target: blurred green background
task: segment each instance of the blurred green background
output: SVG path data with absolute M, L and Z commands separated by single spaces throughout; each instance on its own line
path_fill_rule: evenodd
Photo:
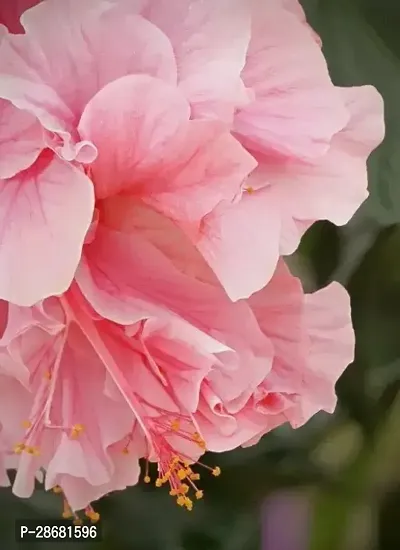
M 299 251 L 289 262 L 293 270 L 300 275 L 307 289 L 316 289 L 335 279 L 345 284 L 351 294 L 357 341 L 356 359 L 338 383 L 339 405 L 335 416 L 319 414 L 305 427 L 296 431 L 284 427 L 267 436 L 255 447 L 208 459 L 213 464 L 216 460 L 224 475 L 205 484 L 206 497 L 190 514 L 175 506 L 167 494 L 142 486 L 103 499 L 96 508 L 103 516 L 104 543 L 71 544 L 71 548 L 122 550 L 352 550 L 400 550 L 400 4 L 399 0 L 303 0 L 311 24 L 323 38 L 325 52 L 334 82 L 339 85 L 374 84 L 385 98 L 387 134 L 384 144 L 372 155 L 369 165 L 371 196 L 348 225 L 339 229 L 325 222 L 315 225 L 305 236 Z M 0 549 L 20 548 L 14 540 L 14 519 L 60 517 L 60 499 L 39 489 L 29 501 L 18 500 L 3 488 L 0 492 Z M 30 543 L 30 547 L 52 549 L 60 544 Z

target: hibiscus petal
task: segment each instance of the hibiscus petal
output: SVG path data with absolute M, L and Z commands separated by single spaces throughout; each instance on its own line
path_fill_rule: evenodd
M 310 29 L 294 14 L 278 5 L 267 6 L 260 2 L 253 16 L 253 32 L 245 68 L 242 77 L 245 84 L 255 92 L 256 99 L 236 114 L 234 127 L 248 147 L 263 152 L 271 152 L 302 158 L 313 158 L 325 153 L 334 134 L 344 127 L 348 119 L 348 114 L 341 98 L 331 81 L 324 57 Z
M 259 290 L 267 283 L 274 273 L 279 254 L 280 219 L 279 206 L 267 188 L 250 194 L 245 193 L 239 203 L 229 205 L 222 203 L 213 211 L 202 220 L 200 237 L 196 245 L 217 276 L 231 299 L 236 300 L 249 297 L 253 293 Z
M 151 334 L 145 341 L 146 346 L 161 372 L 173 390 L 176 397 L 184 409 L 190 412 L 195 412 L 198 404 L 200 386 L 203 380 L 215 362 L 215 358 L 211 355 L 207 356 L 199 350 L 194 349 L 192 343 L 183 341 L 179 334 L 174 334 L 177 327 L 172 323 L 167 325 L 164 330 Z
M 245 100 L 244 91 L 240 79 L 240 74 L 245 62 L 250 36 L 251 20 L 251 3 L 246 0 L 204 0 L 200 2 L 192 0 L 149 0 L 142 13 L 168 36 L 173 46 L 177 58 L 179 77 L 179 85 L 192 105 L 192 113 L 194 117 L 214 117 L 229 121 L 232 116 L 234 107 Z
M 19 305 L 31 305 L 48 296 L 61 294 L 69 287 L 80 259 L 83 242 L 91 221 L 94 204 L 93 190 L 91 182 L 82 172 L 45 152 L 32 168 L 11 179 L 0 181 L 0 218 L 1 222 L 0 239 L 2 244 L 0 252 L 0 261 L 3 267 L 0 271 L 0 297 Z
M 10 103 L 0 99 L 0 179 L 6 179 L 14 176 L 19 172 L 31 166 L 38 157 L 44 146 L 43 135 L 41 127 L 36 118 L 32 115 L 15 107 Z
M 191 234 L 195 243 L 197 239 L 195 230 L 192 235 L 192 229 L 197 229 L 199 220 L 208 214 L 222 201 L 232 202 L 240 196 L 242 184 L 245 179 L 257 165 L 256 161 L 241 145 L 237 140 L 227 133 L 221 133 L 219 124 L 208 121 L 196 121 L 190 121 L 186 132 L 182 133 L 172 145 L 173 151 L 170 166 L 160 173 L 160 178 L 155 180 L 157 188 L 152 190 L 143 198 L 145 202 L 176 221 Z
M 95 144 L 99 153 L 97 160 L 91 166 L 97 197 L 102 198 L 129 189 L 172 218 L 192 221 L 201 218 L 223 199 L 232 200 L 239 191 L 242 180 L 256 167 L 256 162 L 231 135 L 222 131 L 220 124 L 203 121 L 189 121 L 190 113 L 189 105 L 179 90 L 152 77 L 131 75 L 119 79 L 107 85 L 89 102 L 82 116 L 79 126 L 80 135 Z
M 310 344 L 308 362 L 308 371 L 305 375 L 304 382 L 310 387 L 303 408 L 304 421 L 308 420 L 316 412 L 322 409 L 330 413 L 334 411 L 336 403 L 335 384 L 346 368 L 354 360 L 355 340 L 354 331 L 352 327 L 350 299 L 346 290 L 339 283 L 333 283 L 316 293 L 305 295 L 305 323 L 309 337 Z
M 376 90 L 369 86 L 339 90 L 352 117 L 345 129 L 334 137 L 330 148 L 326 155 L 314 162 L 304 163 L 293 161 L 285 164 L 263 163 L 260 167 L 266 180 L 272 184 L 272 193 L 276 195 L 282 214 L 282 227 L 281 254 L 291 254 L 297 246 L 301 236 L 311 220 L 327 219 L 338 225 L 345 225 L 368 195 L 367 158 L 374 148 L 382 141 L 384 133 L 382 99 Z M 297 238 L 289 226 L 295 222 L 298 232 Z
M 176 64 L 171 45 L 165 35 L 152 24 L 134 13 L 128 4 L 112 4 L 103 1 L 89 0 L 83 3 L 79 0 L 49 0 L 34 7 L 23 15 L 22 20 L 26 33 L 22 36 L 8 36 L 3 39 L 0 67 L 1 78 L 0 95 L 37 116 L 46 129 L 57 134 L 60 139 L 48 141 L 67 161 L 78 157 L 81 162 L 90 162 L 96 157 L 96 150 L 88 143 L 80 143 L 76 127 L 84 107 L 93 95 L 106 84 L 126 74 L 150 74 L 173 83 L 176 83 Z
M 99 226 L 95 240 L 85 246 L 84 256 L 76 274 L 76 279 L 81 291 L 97 312 L 109 319 L 121 324 L 132 324 L 140 320 L 158 315 L 162 319 L 171 314 L 180 314 L 189 321 L 194 320 L 217 299 L 218 294 L 209 286 L 183 274 L 174 265 L 171 260 L 162 254 L 155 245 L 146 239 L 138 232 L 126 234 Z
M 79 133 L 83 138 L 91 141 L 96 145 L 99 155 L 95 162 L 90 166 L 95 184 L 96 196 L 101 199 L 138 184 L 148 173 L 153 174 L 159 165 L 163 165 L 164 156 L 170 139 L 179 131 L 180 127 L 189 121 L 190 113 L 189 105 L 182 94 L 174 87 L 152 77 L 141 75 L 130 75 L 118 79 L 103 87 L 88 103 L 82 115 L 79 125 Z

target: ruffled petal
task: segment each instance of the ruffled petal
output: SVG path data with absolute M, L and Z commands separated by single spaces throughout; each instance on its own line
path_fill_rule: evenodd
M 281 212 L 281 228 L 280 253 L 285 255 L 293 253 L 306 229 L 316 220 L 326 219 L 338 225 L 346 224 L 368 195 L 367 158 L 383 139 L 384 133 L 383 105 L 381 96 L 373 87 L 364 87 L 338 90 L 351 114 L 351 118 L 347 126 L 334 137 L 327 153 L 316 161 L 304 162 L 292 160 L 283 164 L 276 160 L 259 158 L 259 167 L 254 174 L 257 184 L 261 180 L 270 185 L 270 191 Z
M 19 305 L 32 305 L 48 296 L 61 294 L 69 287 L 80 259 L 84 239 L 91 222 L 94 204 L 93 191 L 91 181 L 78 169 L 63 162 L 50 154 L 44 153 L 38 160 L 34 166 L 11 179 L 0 181 L 1 206 L 0 211 L 0 239 L 2 244 L 0 252 L 0 263 L 3 267 L 0 271 L 0 297 Z
M 38 157 L 45 146 L 42 129 L 36 118 L 32 115 L 24 111 L 19 110 L 10 103 L 0 99 L 0 179 L 6 179 L 15 176 L 17 173 L 30 167 Z
M 307 159 L 317 157 L 327 152 L 332 136 L 344 127 L 348 120 L 348 113 L 330 78 L 324 57 L 309 28 L 294 14 L 278 5 L 267 6 L 259 1 L 253 15 L 252 39 L 242 77 L 245 85 L 255 93 L 255 99 L 237 113 L 234 123 L 234 128 L 248 148 L 260 152 Z
M 0 84 L 0 97 L 8 99 L 21 109 L 25 109 L 35 115 L 49 132 L 48 142 L 63 158 L 88 163 L 93 161 L 96 156 L 96 150 L 90 143 L 80 140 L 76 128 L 83 109 L 92 96 L 107 83 L 127 74 L 150 74 L 172 83 L 176 83 L 176 64 L 171 45 L 165 35 L 152 24 L 139 16 L 126 4 L 111 4 L 105 1 L 89 0 L 83 3 L 79 0 L 49 0 L 34 7 L 21 17 L 26 34 L 22 36 L 10 35 L 4 38 L 2 45 L 0 69 L 2 76 Z
M 141 6 L 142 13 L 168 36 L 173 46 L 177 60 L 179 77 L 179 86 L 191 104 L 193 117 L 217 118 L 226 121 L 231 121 L 235 106 L 246 102 L 246 95 L 240 79 L 240 75 L 245 63 L 251 28 L 251 2 L 244 0 L 205 0 L 200 2 L 193 0 L 149 0 Z
M 231 299 L 236 300 L 249 297 L 253 293 L 261 289 L 270 279 L 274 273 L 279 254 L 279 242 L 281 230 L 281 218 L 278 205 L 268 189 L 263 189 L 250 194 L 244 193 L 239 203 L 232 204 L 222 203 L 202 220 L 200 237 L 197 242 L 198 248 L 217 276 Z

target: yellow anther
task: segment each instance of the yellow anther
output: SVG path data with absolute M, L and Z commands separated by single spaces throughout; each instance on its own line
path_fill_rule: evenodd
M 184 480 L 187 476 L 187 474 L 186 470 L 185 470 L 181 468 L 182 469 L 178 470 L 177 475 L 180 480 Z
M 25 444 L 21 443 L 20 443 L 14 446 L 14 453 L 17 454 L 21 454 L 25 449 Z
M 182 494 L 187 494 L 190 488 L 189 487 L 187 484 L 182 484 L 179 489 Z
M 190 480 L 195 481 L 201 480 L 200 479 L 200 474 L 196 473 L 192 473 L 189 477 L 190 477 Z
M 85 515 L 90 519 L 92 523 L 94 523 L 98 522 L 100 518 L 100 514 L 92 510 L 90 511 L 85 512 Z
M 176 489 L 172 489 L 169 491 L 169 495 L 172 496 L 177 496 L 177 494 L 178 494 Z
M 64 497 L 63 504 L 63 510 L 62 517 L 65 519 L 70 519 L 74 517 L 74 515 L 66 499 Z
M 180 423 L 179 419 L 176 419 L 171 422 L 171 426 L 172 430 L 177 431 L 179 431 L 180 427 Z
M 22 427 L 26 429 L 28 429 L 32 427 L 32 423 L 28 420 L 24 420 L 23 422 L 22 420 Z
M 180 506 L 184 506 L 186 503 L 186 497 L 185 497 L 181 495 L 181 496 L 178 497 L 176 503 Z
M 82 525 L 83 523 L 82 519 L 78 517 L 75 517 L 74 521 L 73 522 L 74 525 Z
M 122 450 L 122 454 L 127 455 L 129 454 L 129 449 L 126 447 L 125 446 Z
M 197 444 L 200 448 L 204 449 L 206 448 L 206 444 L 205 442 L 198 432 L 195 432 L 192 437 L 193 441 L 197 443 Z
M 44 378 L 49 381 L 51 380 L 52 376 L 51 372 L 50 371 L 46 371 L 44 374 Z
M 144 478 L 144 483 L 148 484 L 149 482 L 150 484 L 151 480 L 150 476 L 146 475 Z
M 53 487 L 52 491 L 56 494 L 58 494 L 62 493 L 62 489 L 61 487 L 57 485 L 58 486 Z
M 217 477 L 221 474 L 221 470 L 219 466 L 216 466 L 212 471 L 212 476 L 213 474 L 216 478 Z
M 77 438 L 84 430 L 84 426 L 81 424 L 76 424 L 72 427 L 71 436 L 73 438 Z
M 197 490 L 195 494 L 196 498 L 197 499 L 199 500 L 203 498 L 203 491 L 201 490 Z
M 29 446 L 25 448 L 25 449 L 27 453 L 33 456 L 39 456 L 40 454 L 40 452 L 38 448 L 37 447 Z
M 185 497 L 185 506 L 188 511 L 191 511 L 193 507 L 193 502 L 187 497 Z
M 180 458 L 178 456 L 174 456 L 171 461 L 171 466 L 173 466 L 179 463 L 180 462 Z
M 155 482 L 155 486 L 159 488 L 160 487 L 161 487 L 163 483 L 161 478 L 157 478 Z
M 246 190 L 248 194 L 250 194 L 254 193 L 254 188 L 250 186 L 249 186 L 245 188 L 245 192 Z

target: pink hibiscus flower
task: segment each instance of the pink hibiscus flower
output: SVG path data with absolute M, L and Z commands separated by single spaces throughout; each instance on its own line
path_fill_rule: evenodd
M 203 310 L 197 312 L 197 321 L 203 325 L 202 332 L 176 316 L 163 321 L 153 318 L 124 327 L 103 319 L 93 311 L 76 285 L 60 299 L 51 298 L 32 308 L 10 306 L 8 327 L 0 343 L 1 365 L 0 423 L 8 457 L 14 451 L 18 459 L 13 491 L 23 498 L 31 495 L 38 470 L 45 471 L 45 487 L 64 494 L 64 516 L 77 517 L 75 511 L 83 508 L 90 519 L 98 518 L 90 503 L 107 493 L 135 484 L 139 478 L 139 459 L 157 463 L 157 487 L 169 483 L 171 493 L 183 507 L 191 509 L 193 501 L 187 494 L 191 486 L 197 499 L 203 496 L 195 482 L 200 474 L 194 467 L 205 450 L 223 451 L 256 440 L 265 432 L 289 420 L 296 428 L 319 410 L 333 411 L 335 400 L 334 385 L 341 372 L 353 358 L 354 338 L 351 325 L 349 301 L 344 290 L 335 284 L 311 296 L 304 296 L 299 282 L 281 263 L 269 286 L 246 301 L 230 302 L 220 287 L 192 279 L 193 289 L 203 295 Z M 147 465 L 143 481 L 151 481 Z M 220 475 L 217 466 L 211 473 Z
M 0 73 L 0 114 L 2 121 L 0 179 L 2 196 L 0 264 L 7 265 L 0 278 L 0 297 L 21 305 L 31 305 L 48 296 L 65 292 L 74 277 L 96 205 L 101 210 L 110 197 L 127 197 L 171 219 L 200 251 L 232 299 L 247 297 L 262 287 L 273 274 L 279 255 L 293 252 L 304 230 L 318 218 L 344 224 L 366 196 L 366 158 L 383 137 L 382 107 L 379 95 L 370 87 L 341 90 L 332 85 L 321 50 L 297 3 L 275 0 L 267 9 L 261 1 L 253 3 L 242 0 L 198 3 L 187 0 L 171 3 L 164 0 L 113 1 L 45 0 L 22 14 L 21 22 L 26 34 L 14 35 L 2 30 Z M 111 245 L 100 229 L 98 249 Z M 114 263 L 125 264 L 126 257 L 120 254 Z M 117 288 L 123 283 L 111 280 Z
M 379 95 L 370 87 L 339 89 L 332 85 L 317 37 L 308 26 L 296 0 L 274 0 L 266 7 L 259 1 L 119 0 L 45 0 L 35 4 L 22 2 L 0 11 L 0 98 L 0 372 L 0 483 L 8 483 L 4 470 L 14 467 L 17 471 L 12 491 L 23 498 L 32 494 L 35 478 L 44 474 L 44 487 L 63 494 L 65 516 L 78 518 L 76 512 L 83 509 L 93 522 L 99 518 L 90 503 L 107 493 L 138 483 L 140 458 L 145 460 L 144 481 L 151 481 L 150 462 L 157 463 L 156 486 L 168 484 L 179 505 L 191 510 L 193 498 L 203 497 L 197 484 L 199 459 L 206 450 L 221 451 L 253 443 L 267 431 L 287 421 L 297 428 L 319 410 L 332 411 L 335 405 L 334 383 L 353 356 L 354 340 L 347 293 L 337 284 L 307 297 L 279 257 L 295 250 L 305 229 L 320 218 L 344 224 L 367 196 L 366 158 L 383 137 L 382 107 Z

